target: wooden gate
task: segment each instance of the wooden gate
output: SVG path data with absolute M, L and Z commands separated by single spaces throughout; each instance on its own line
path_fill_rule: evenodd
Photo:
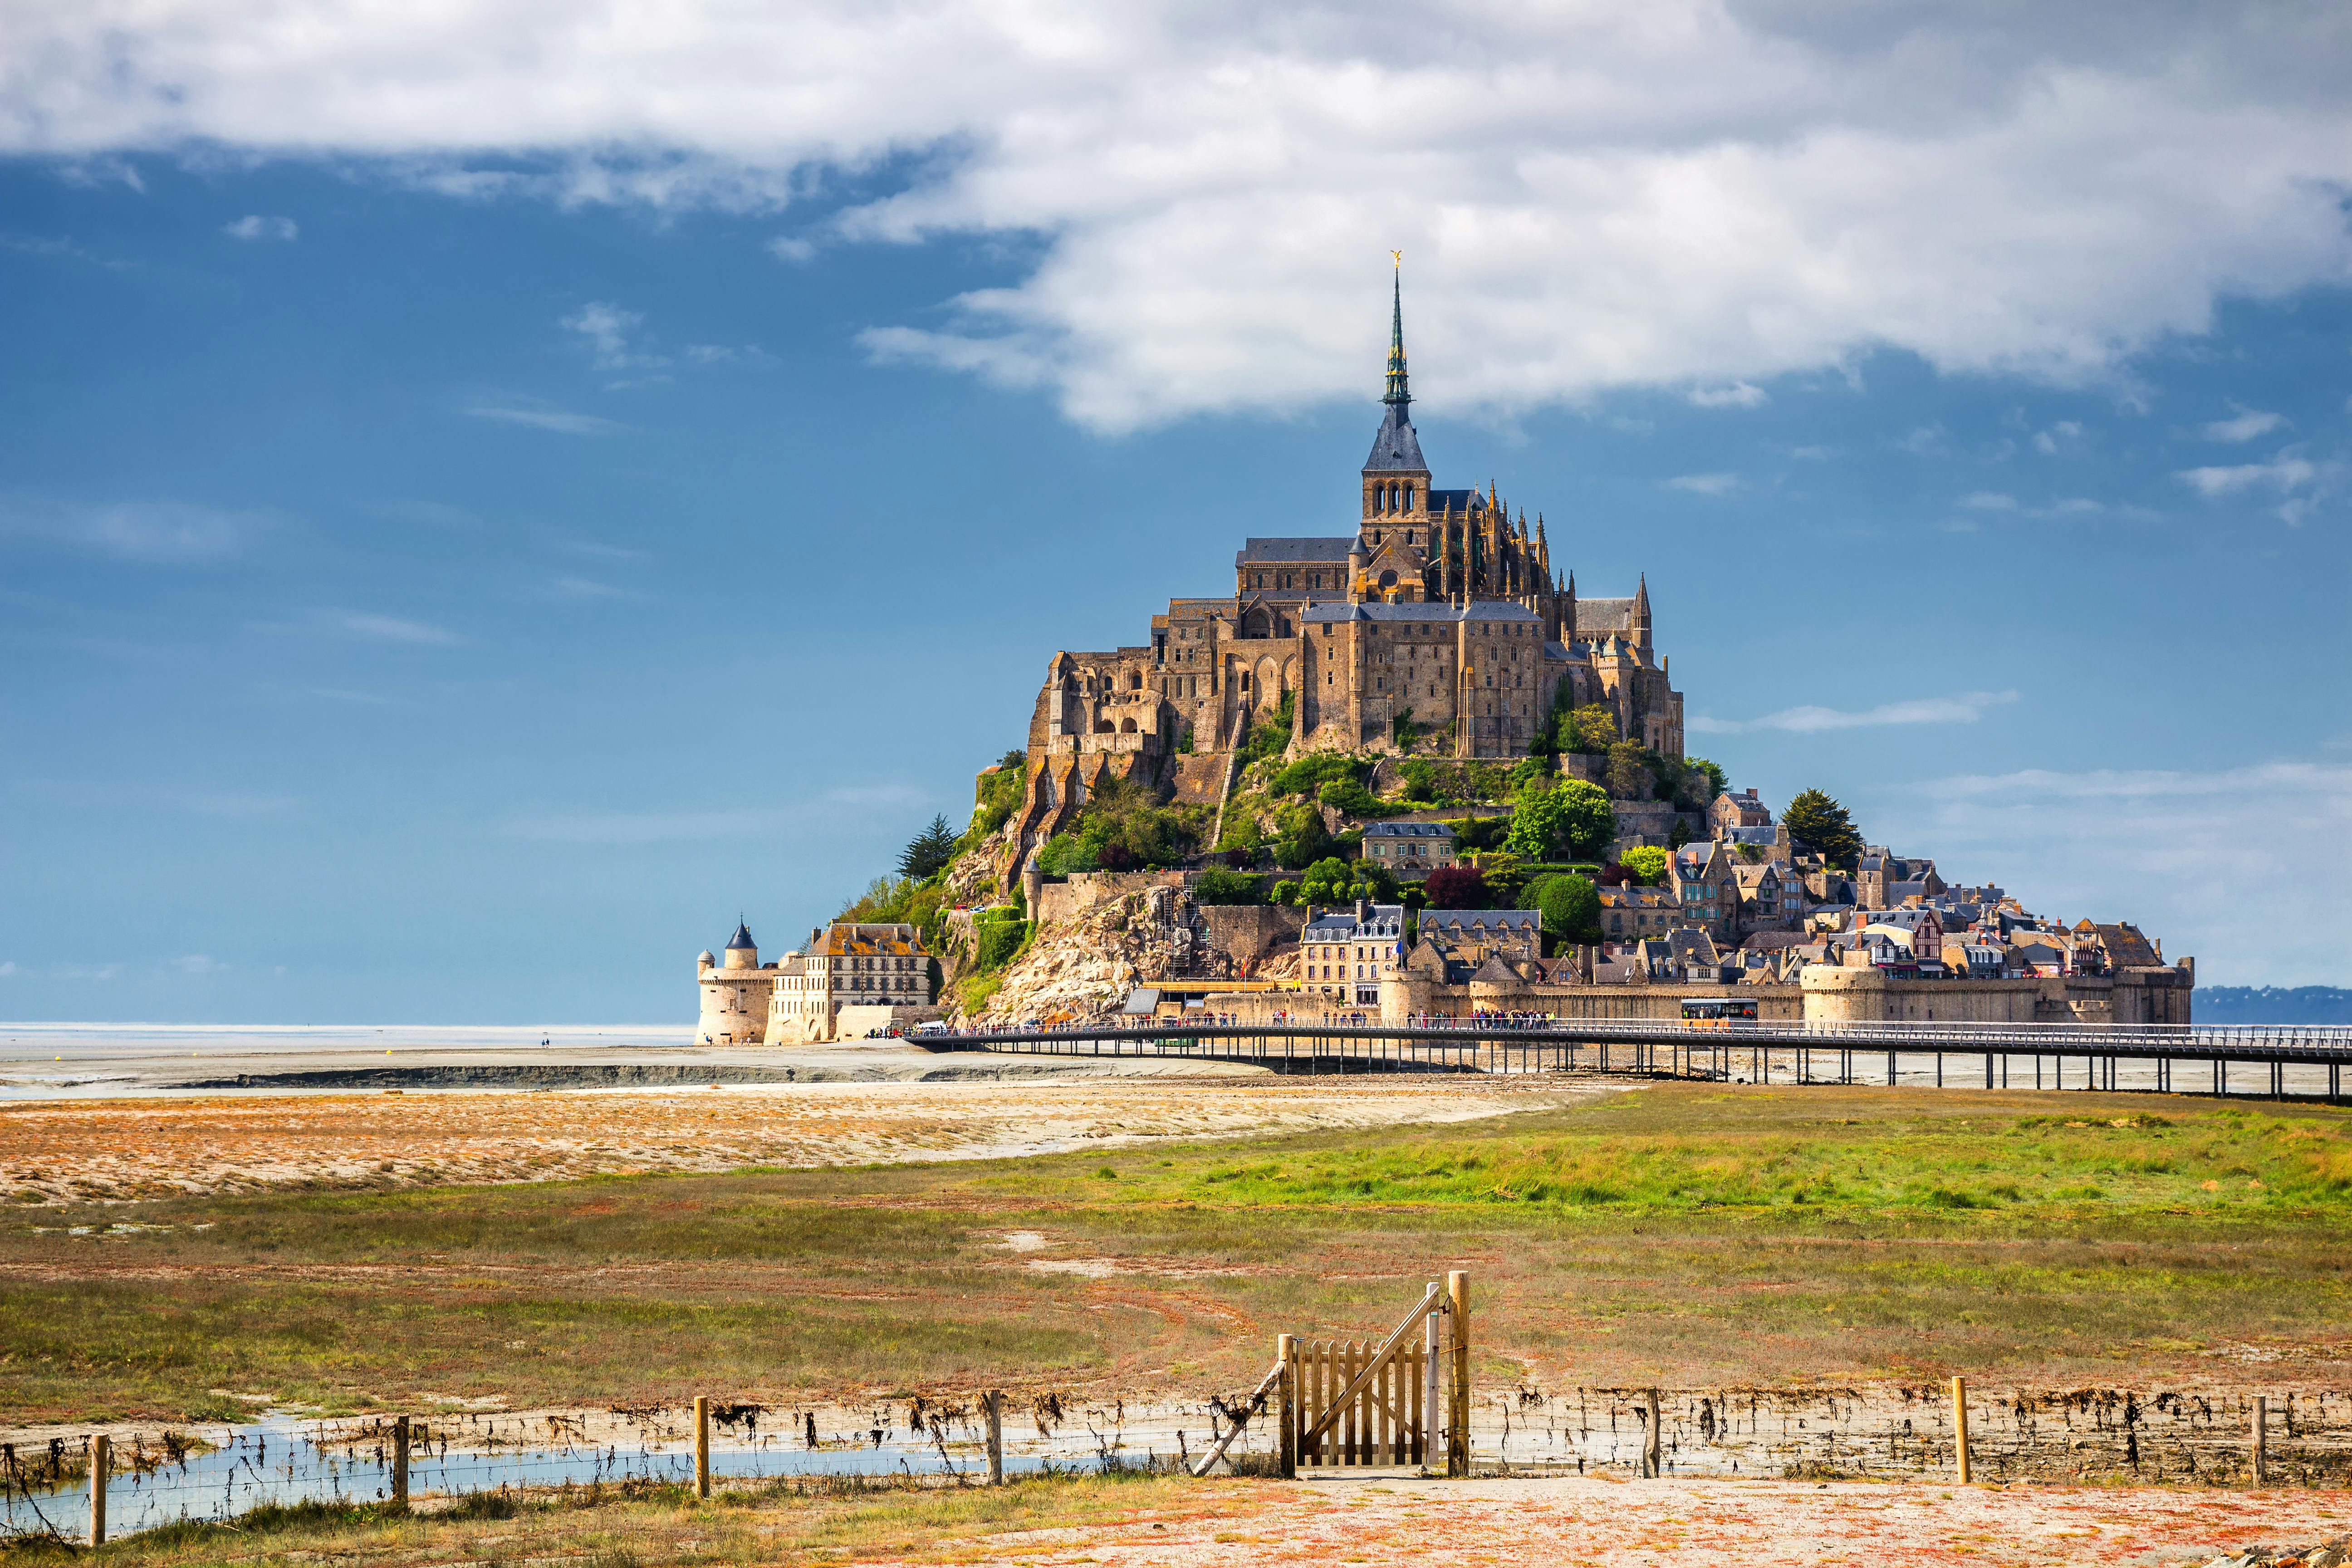
M 1455 1270 L 1443 1285 L 1433 1281 L 1412 1310 L 1381 1342 L 1278 1338 L 1275 1364 L 1252 1394 L 1239 1417 L 1193 1470 L 1206 1476 L 1254 1413 L 1276 1403 L 1280 1469 L 1285 1478 L 1295 1476 L 1299 1467 L 1435 1466 L 1442 1438 L 1446 1474 L 1468 1474 L 1468 1275 Z

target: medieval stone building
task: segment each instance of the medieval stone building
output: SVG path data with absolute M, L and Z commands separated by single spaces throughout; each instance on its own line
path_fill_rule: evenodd
M 1360 477 L 1359 525 L 1348 536 L 1248 538 L 1236 556 L 1232 595 L 1174 599 L 1150 623 L 1147 643 L 1104 652 L 1055 654 L 1032 718 L 1022 828 L 1024 847 L 1064 826 L 1107 773 L 1213 801 L 1228 775 L 1233 751 L 1290 697 L 1290 746 L 1298 751 L 1398 752 L 1409 744 L 1454 757 L 1523 757 L 1565 686 L 1569 705 L 1608 704 L 1622 733 L 1671 757 L 1684 754 L 1683 702 L 1655 649 L 1645 580 L 1630 598 L 1583 599 L 1553 561 L 1542 516 L 1532 526 L 1495 490 L 1436 489 L 1412 422 L 1399 292 L 1394 298 L 1383 416 Z

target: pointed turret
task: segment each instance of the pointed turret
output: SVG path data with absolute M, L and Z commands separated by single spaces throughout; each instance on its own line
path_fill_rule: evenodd
M 1406 355 L 1402 338 L 1401 298 L 1401 262 L 1396 270 L 1392 283 L 1392 321 L 1391 342 L 1387 367 L 1384 404 L 1399 406 L 1410 405 Z
M 1646 588 L 1646 573 L 1641 576 L 1632 611 L 1631 642 L 1636 648 L 1647 650 L 1652 647 L 1652 610 Z
M 1402 328 L 1401 267 L 1392 291 L 1391 344 L 1387 365 L 1384 416 L 1370 457 L 1362 470 L 1367 479 L 1366 516 L 1370 515 L 1381 506 L 1370 477 L 1417 475 L 1425 479 L 1429 472 L 1409 417 L 1410 396 Z

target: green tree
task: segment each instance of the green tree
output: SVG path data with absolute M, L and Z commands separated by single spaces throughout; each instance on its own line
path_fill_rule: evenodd
M 1685 759 L 1685 766 L 1706 774 L 1707 780 L 1707 801 L 1710 805 L 1713 800 L 1728 790 L 1728 776 L 1724 769 L 1713 762 L 1704 758 L 1689 757 Z
M 1579 858 L 1592 858 L 1604 851 L 1618 835 L 1615 816 L 1607 792 L 1587 781 L 1563 780 L 1554 792 L 1561 804 L 1564 839 L 1570 853 Z
M 1298 895 L 1307 903 L 1327 905 L 1349 903 L 1360 898 L 1383 902 L 1394 902 L 1395 885 L 1384 868 L 1367 861 L 1348 861 L 1330 856 L 1307 868 L 1299 881 Z
M 1213 868 L 1203 872 L 1190 889 L 1196 903 L 1207 905 L 1239 905 L 1255 904 L 1260 901 L 1261 880 L 1256 877 L 1236 871 Z
M 1542 930 L 1556 952 L 1561 944 L 1595 943 L 1601 940 L 1598 893 L 1592 883 L 1581 876 L 1567 873 L 1554 873 L 1537 879 L 1524 890 L 1523 899 L 1542 913 Z
M 1647 750 L 1632 741 L 1620 741 L 1608 747 L 1608 762 L 1605 774 L 1607 792 L 1613 798 L 1643 802 L 1654 797 L 1656 779 L 1650 766 Z
M 1643 885 L 1656 886 L 1662 884 L 1670 858 L 1668 849 L 1654 846 L 1644 846 L 1627 850 L 1620 862 L 1641 879 Z
M 1792 799 L 1781 818 L 1794 842 L 1820 854 L 1830 866 L 1852 870 L 1865 842 L 1843 805 L 1819 789 L 1807 788 Z
M 1320 811 L 1313 805 L 1302 803 L 1285 809 L 1280 818 L 1281 831 L 1274 847 L 1276 862 L 1286 870 L 1300 870 L 1330 855 L 1333 842 Z
M 918 881 L 927 880 L 947 868 L 956 850 L 959 839 L 942 815 L 938 816 L 909 843 L 899 858 L 898 868 L 901 875 Z
M 1559 791 L 1537 784 L 1521 788 L 1513 808 L 1510 828 L 1503 845 L 1506 851 L 1525 860 L 1538 861 L 1549 858 L 1553 845 L 1567 837 L 1567 809 Z
M 1615 710 L 1609 704 L 1590 704 L 1573 710 L 1573 750 L 1589 752 L 1607 752 L 1619 740 Z
M 1297 906 L 1300 901 L 1300 882 L 1293 878 L 1276 880 L 1270 890 L 1270 902 L 1281 906 Z

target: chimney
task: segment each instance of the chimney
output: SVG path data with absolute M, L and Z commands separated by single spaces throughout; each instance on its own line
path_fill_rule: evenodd
M 1355 902 L 1355 917 L 1360 926 L 1368 922 L 1370 918 L 1370 900 L 1360 897 Z

